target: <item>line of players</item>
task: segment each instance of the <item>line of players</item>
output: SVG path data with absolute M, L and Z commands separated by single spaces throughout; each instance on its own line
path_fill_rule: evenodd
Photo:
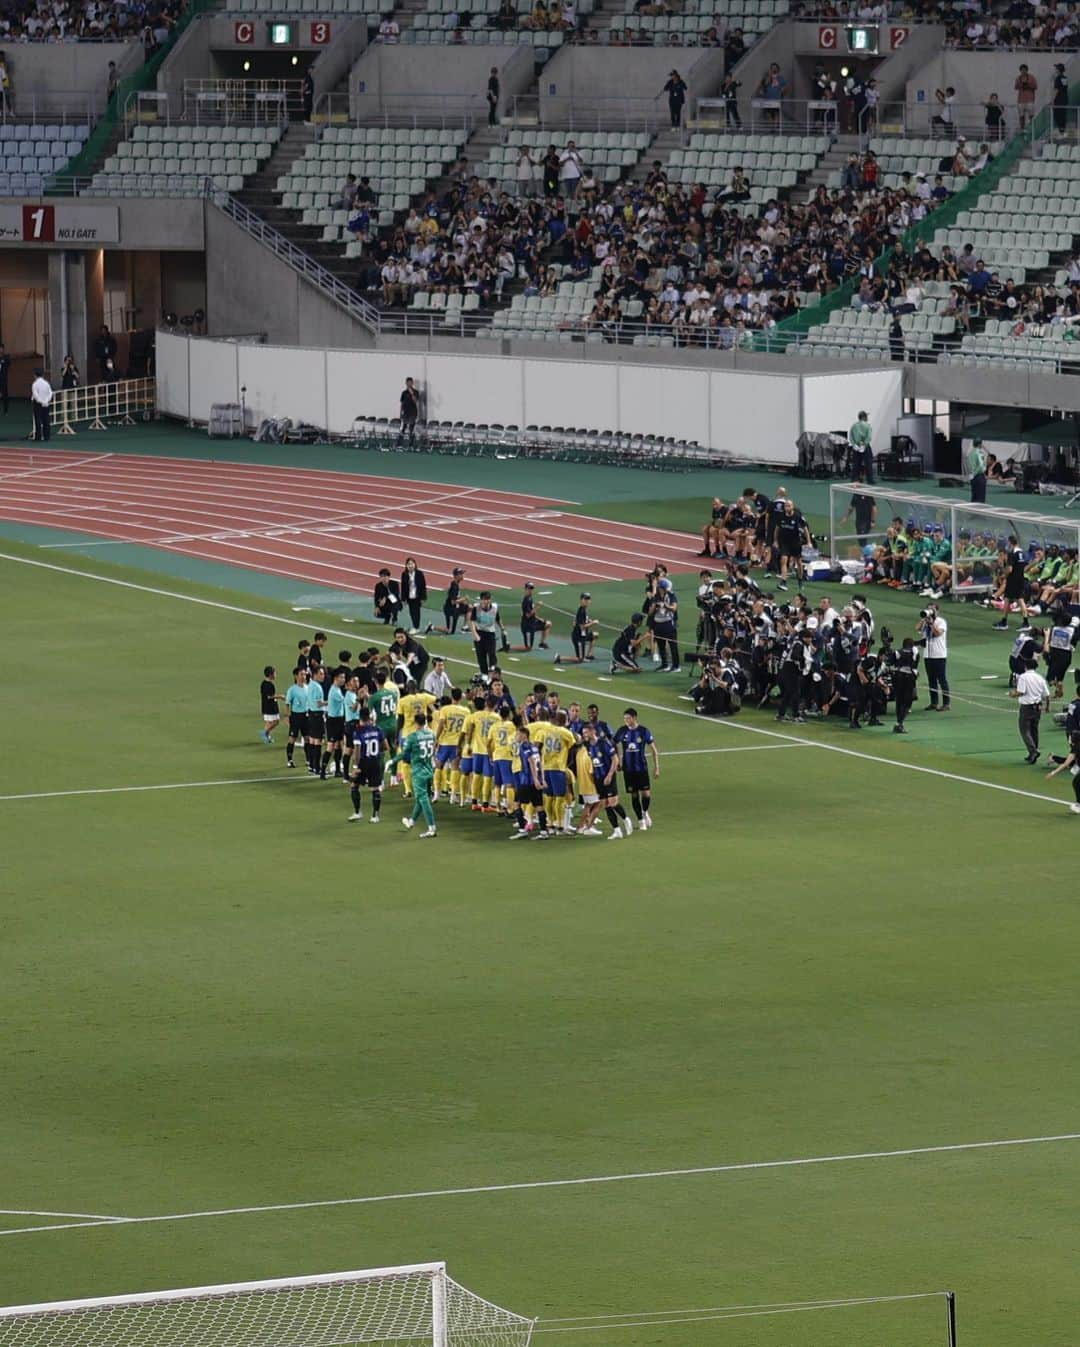
M 379 823 L 385 774 L 415 802 L 406 829 L 422 818 L 427 825 L 422 838 L 438 835 L 433 806 L 438 801 L 515 820 L 513 839 L 604 835 L 598 824 L 602 812 L 611 824 L 610 841 L 631 835 L 634 825 L 620 799 L 620 776 L 641 832 L 652 828 L 650 758 L 654 776 L 660 771 L 657 742 L 632 707 L 625 710 L 622 725 L 613 732 L 594 703 L 583 714 L 576 701 L 563 709 L 558 692 L 537 683 L 518 708 L 499 671 L 475 677 L 468 691 L 453 687 L 444 698 L 419 689 L 411 679 L 399 689 L 392 666 L 373 649 L 364 653 L 362 666 L 352 668 L 350 652 L 340 651 L 339 664 L 331 670 L 302 648 L 290 688 L 279 698 L 273 680 L 274 666 L 266 666 L 261 692 L 264 742 L 270 743 L 281 701 L 290 713 L 285 766 L 295 768 L 296 746 L 302 747 L 309 775 L 350 784 L 354 822 L 363 818 L 362 791 L 371 791 L 370 822 Z M 575 807 L 580 803 L 581 813 L 575 825 Z

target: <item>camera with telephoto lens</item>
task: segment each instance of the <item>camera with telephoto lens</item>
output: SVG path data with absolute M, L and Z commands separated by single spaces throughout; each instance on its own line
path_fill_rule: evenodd
M 883 650 L 890 648 L 894 642 L 894 635 L 888 627 L 882 626 L 880 633 L 880 644 Z
M 927 608 L 920 610 L 919 617 L 924 621 L 932 620 L 938 615 L 938 608 L 934 605 L 929 605 Z

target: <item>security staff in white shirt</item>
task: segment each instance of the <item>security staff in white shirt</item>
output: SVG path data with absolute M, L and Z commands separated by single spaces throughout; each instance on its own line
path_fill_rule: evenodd
M 48 441 L 50 437 L 50 407 L 53 396 L 53 389 L 45 377 L 43 369 L 37 368 L 34 372 L 35 377 L 31 389 L 31 398 L 33 418 L 33 432 L 31 439 L 38 441 Z
M 1019 734 L 1028 751 L 1025 761 L 1029 764 L 1035 764 L 1040 755 L 1039 742 L 1039 725 L 1043 712 L 1050 709 L 1050 688 L 1044 677 L 1038 672 L 1035 661 L 1029 661 L 1025 670 L 1018 676 L 1015 687 L 1009 691 L 1009 696 L 1019 701 Z
M 445 660 L 441 657 L 436 657 L 433 662 L 433 666 L 423 679 L 422 690 L 438 698 L 447 697 L 453 685 L 451 677 L 446 673 Z
M 927 676 L 929 696 L 928 711 L 950 711 L 950 690 L 947 675 L 947 622 L 940 614 L 936 606 L 932 604 L 921 612 L 917 630 L 921 642 L 925 647 L 925 657 L 924 662 Z

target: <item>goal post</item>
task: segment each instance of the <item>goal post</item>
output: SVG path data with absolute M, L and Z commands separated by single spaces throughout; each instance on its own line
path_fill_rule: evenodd
M 443 1261 L 338 1273 L 0 1308 L 0 1347 L 349 1347 L 353 1344 L 383 1343 L 406 1347 L 529 1347 L 535 1321 L 497 1306 L 452 1280 Z
M 1072 516 L 1051 516 L 998 504 L 981 504 L 893 489 L 888 486 L 832 483 L 829 489 L 829 525 L 830 555 L 834 564 L 854 575 L 860 571 L 863 549 L 881 544 L 892 521 L 899 518 L 906 532 L 917 526 L 924 534 L 940 526 L 951 545 L 951 591 L 954 597 L 984 593 L 993 589 L 1000 575 L 1000 557 L 1013 535 L 1028 555 L 1035 556 L 1035 550 L 1057 547 L 1062 553 L 1080 547 L 1080 519 Z

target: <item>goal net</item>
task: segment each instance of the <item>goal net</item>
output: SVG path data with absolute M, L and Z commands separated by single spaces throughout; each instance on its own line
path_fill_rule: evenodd
M 833 562 L 853 574 L 860 570 L 864 549 L 882 544 L 892 523 L 898 520 L 909 537 L 916 528 L 925 536 L 932 536 L 938 528 L 950 545 L 951 588 L 955 597 L 984 593 L 994 587 L 1002 574 L 1001 558 L 1012 535 L 1033 560 L 1038 551 L 1066 553 L 1080 546 L 1080 516 L 1055 516 L 1014 509 L 1007 505 L 977 504 L 882 487 L 835 483 L 830 485 L 830 552 Z
M 0 1347 L 347 1347 L 351 1344 L 384 1343 L 407 1347 L 528 1347 L 535 1321 L 498 1307 L 452 1280 L 442 1262 L 269 1281 L 215 1286 L 0 1309 Z

